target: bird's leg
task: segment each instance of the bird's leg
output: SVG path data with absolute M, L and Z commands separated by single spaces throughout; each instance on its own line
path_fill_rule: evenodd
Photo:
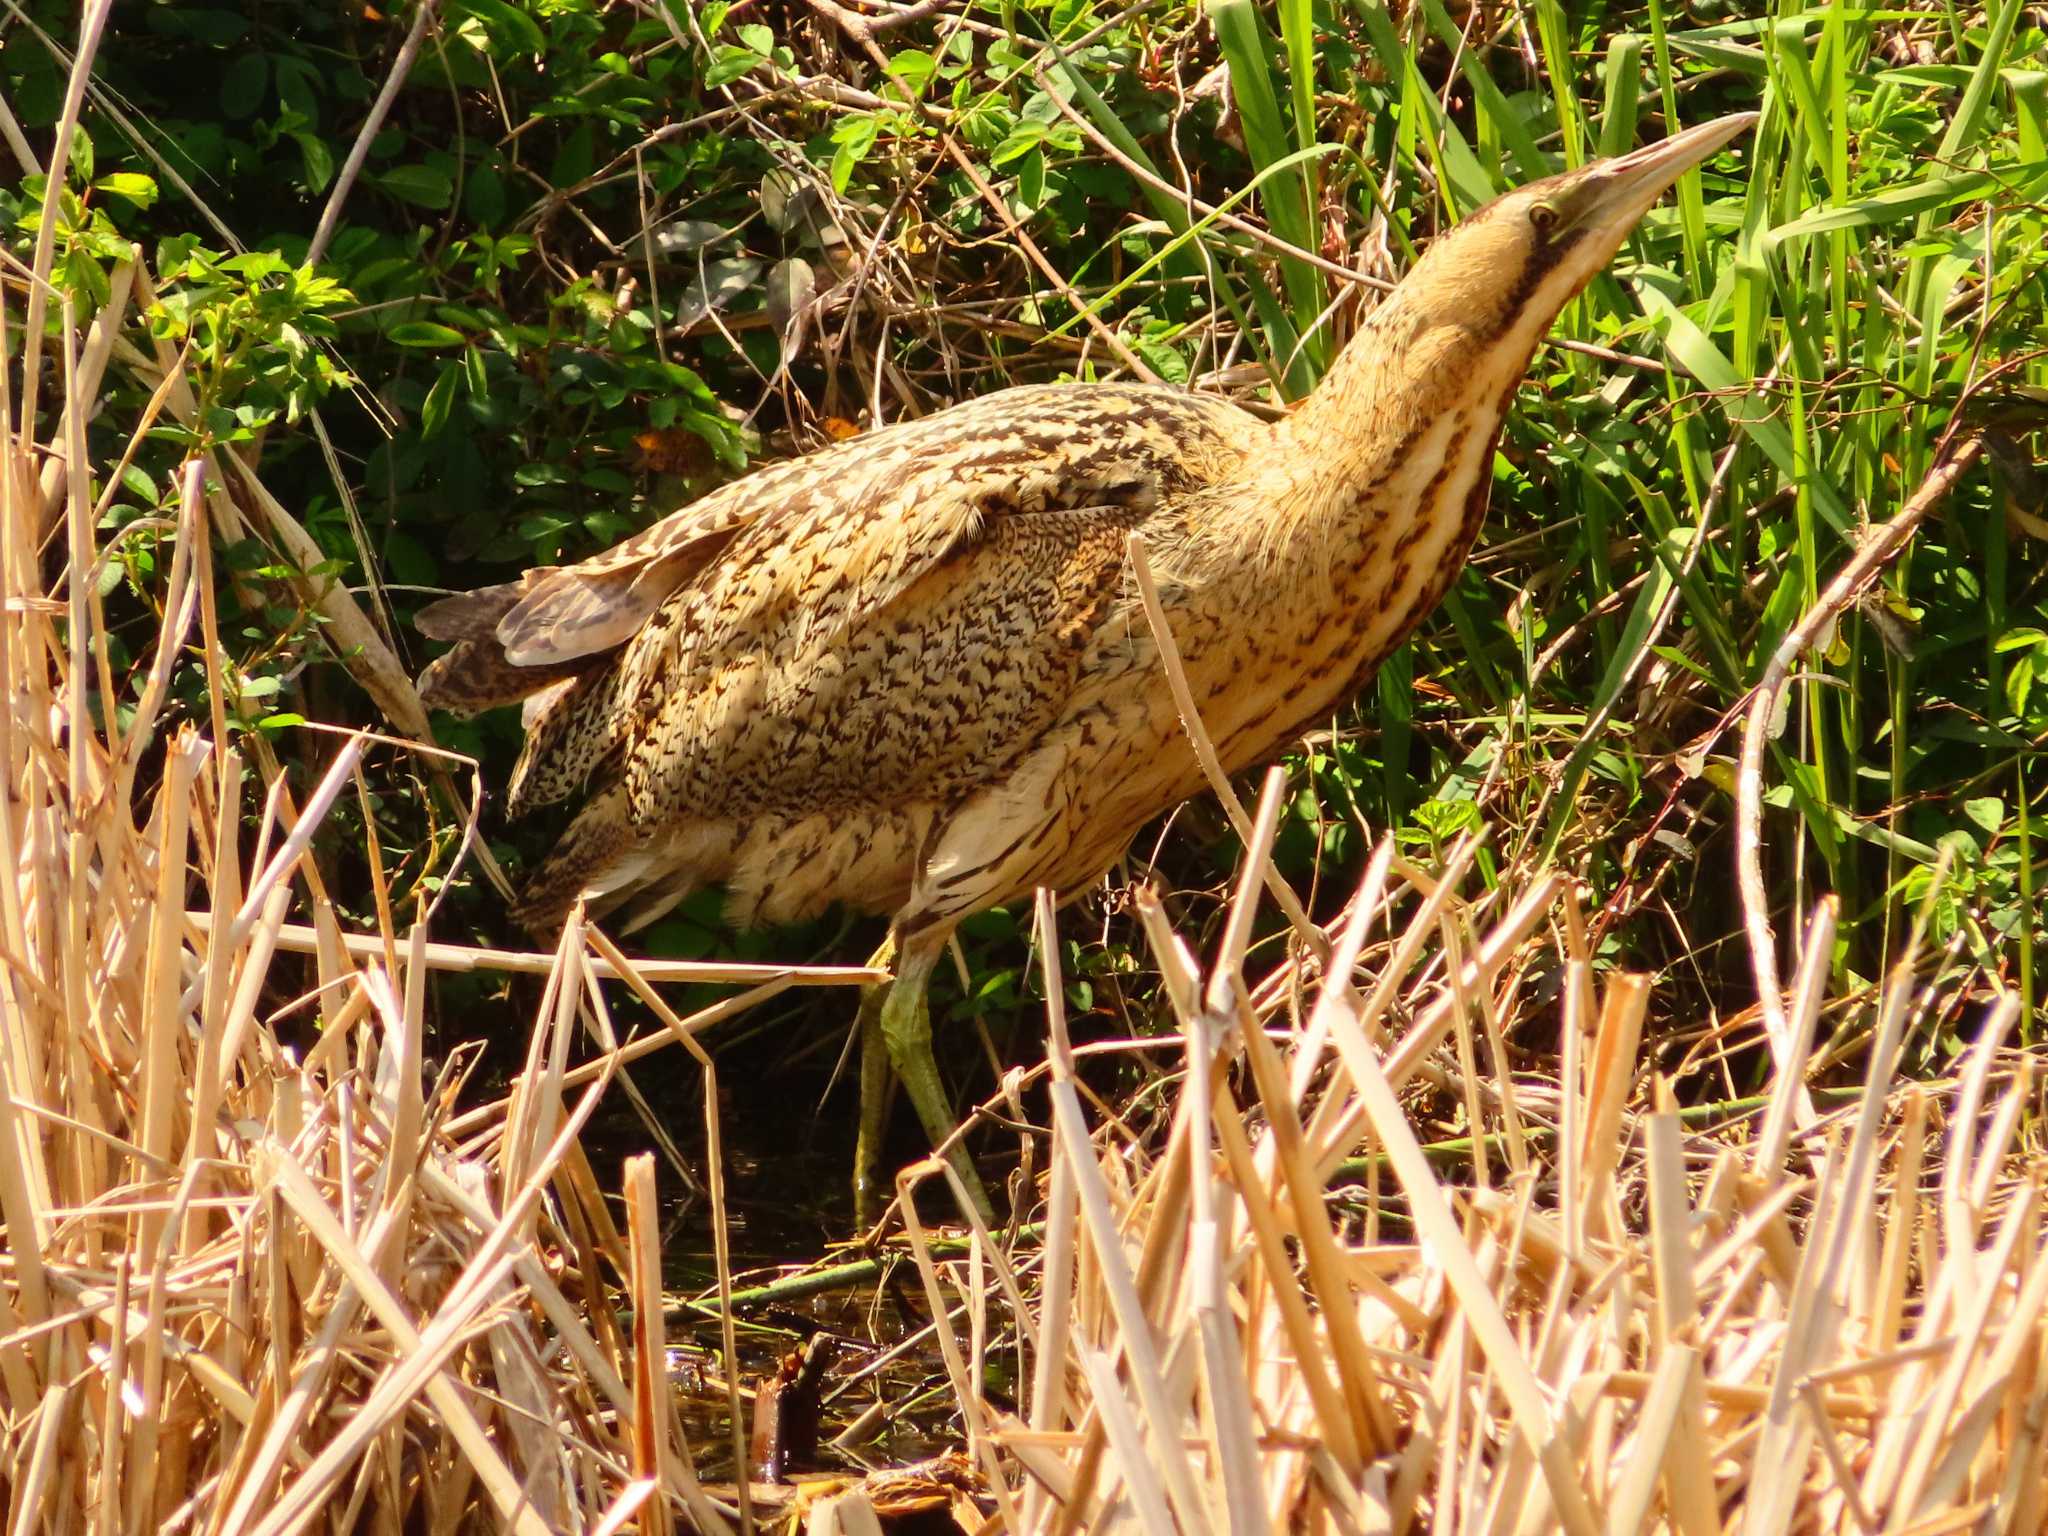
M 855 1223 L 863 1229 L 873 1220 L 881 1204 L 876 1187 L 891 1084 L 889 1056 L 881 1028 L 882 1007 L 894 984 L 884 981 L 863 988 L 858 1020 L 860 1035 L 860 1108 L 854 1181 Z M 889 969 L 894 953 L 894 935 L 889 936 L 868 963 L 871 968 Z
M 945 946 L 948 934 L 943 930 L 921 934 L 901 944 L 894 980 L 880 1009 L 879 1030 L 890 1061 L 903 1083 L 935 1149 L 952 1136 L 957 1127 L 933 1057 L 927 991 L 930 975 Z M 948 1158 L 984 1219 L 992 1220 L 992 1209 L 963 1145 L 955 1144 Z

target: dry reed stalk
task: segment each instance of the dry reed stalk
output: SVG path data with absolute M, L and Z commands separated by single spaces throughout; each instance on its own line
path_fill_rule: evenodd
M 140 322 L 153 291 L 141 256 L 121 265 L 109 304 L 84 316 L 51 284 L 48 223 L 32 270 L 11 267 L 0 293 L 0 356 L 25 327 L 26 374 L 0 371 L 0 868 L 0 1224 L 0 1514 L 8 1534 L 377 1530 L 747 1529 L 748 1509 L 723 1507 L 688 1476 L 663 1358 L 651 1171 L 629 1180 L 632 1251 L 611 1225 L 576 1136 L 626 1062 L 678 1040 L 710 1071 L 695 1033 L 787 987 L 871 981 L 863 968 L 680 967 L 631 962 L 578 922 L 552 958 L 436 944 L 383 887 L 350 895 L 377 913 L 377 933 L 344 934 L 310 855 L 341 795 L 362 792 L 363 733 L 339 738 L 314 790 L 298 803 L 261 735 L 234 736 L 222 686 L 211 538 L 242 536 L 245 505 L 287 550 L 311 553 L 244 461 L 197 455 L 181 468 L 162 623 L 124 727 L 98 594 L 102 493 L 164 411 L 186 416 L 193 404 L 178 357 L 154 348 Z M 549 990 L 525 1068 L 505 1100 L 461 1112 L 424 1047 L 429 969 L 540 970 Z M 143 385 L 150 401 L 97 468 L 88 456 L 84 423 L 110 428 L 100 386 L 113 373 Z M 166 707 L 196 619 L 207 659 L 201 721 L 166 731 Z M 603 987 L 621 979 L 653 1004 L 666 1032 L 623 1043 L 612 1034 Z M 279 1040 L 264 1005 L 277 990 L 314 1003 L 322 1032 L 301 1057 Z M 90 5 L 50 173 L 60 178 L 105 4 Z M 660 1003 L 656 982 L 721 981 L 745 990 L 685 1020 Z M 377 636 L 338 582 L 307 578 L 306 599 L 365 646 Z M 599 1288 L 605 1265 L 635 1288 L 637 1343 Z M 402 722 L 410 686 L 392 664 L 379 675 Z M 570 1050 L 586 1031 L 598 1045 L 574 1066 Z M 582 1291 L 564 1291 L 563 1254 Z
M 1280 787 L 1267 783 L 1215 961 L 1204 973 L 1150 900 L 1138 905 L 1189 1054 L 1172 1129 L 1149 1151 L 1119 1126 L 1088 1127 L 1065 1040 L 1056 945 L 1042 943 L 1052 1049 L 1053 1148 L 1039 1285 L 1019 1331 L 1032 1388 L 1022 1417 L 993 1410 L 963 1367 L 955 1385 L 1018 1532 L 1124 1531 L 1856 1533 L 1949 1530 L 2036 1532 L 2048 1501 L 2048 1236 L 2038 1167 L 2015 1154 L 2036 1075 L 2001 1050 L 2017 1004 L 1998 997 L 1952 1079 L 1935 1189 L 1925 1192 L 1936 1133 L 1930 1086 L 1895 1079 L 1902 1039 L 1928 1005 L 1916 977 L 1918 936 L 1879 992 L 1862 1095 L 1826 1114 L 1806 1084 L 1806 1048 L 1819 1031 L 1836 913 L 1820 902 L 1802 936 L 1792 990 L 1761 1041 L 1777 1074 L 1739 1140 L 1680 1110 L 1670 1083 L 1643 1075 L 1648 979 L 1593 976 L 1576 901 L 1550 882 L 1482 907 L 1454 900 L 1471 867 L 1460 855 L 1433 889 L 1398 890 L 1377 860 L 1331 949 L 1327 977 L 1288 1044 L 1273 1043 L 1257 1005 L 1282 1006 L 1291 988 L 1244 976 L 1254 907 L 1273 877 L 1267 856 Z M 1544 926 L 1560 935 L 1562 1048 L 1556 1082 L 1507 1066 L 1514 1042 L 1545 1038 L 1519 981 Z M 1464 1116 L 1474 1143 L 1500 1152 L 1485 1176 L 1425 1157 L 1399 1085 L 1428 1081 L 1425 1098 Z M 1334 1160 L 1363 1142 L 1393 1174 L 1389 1187 L 1337 1194 L 1326 1186 Z M 1385 925 L 1379 974 L 1356 978 L 1366 933 Z M 934 1314 L 943 1318 L 941 1266 L 920 1252 Z M 1147 1291 L 1141 1256 L 1176 1256 Z M 999 1249 L 985 1259 L 1000 1278 L 1014 1265 Z

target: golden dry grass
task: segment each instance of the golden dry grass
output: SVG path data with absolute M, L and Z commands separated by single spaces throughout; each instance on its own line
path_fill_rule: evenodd
M 80 316 L 50 283 L 50 241 L 31 270 L 10 265 L 0 283 L 0 338 L 26 335 L 23 400 L 0 373 L 0 453 L 0 670 L 10 711 L 0 764 L 0 1007 L 0 1222 L 0 1488 L 8 1532 L 405 1530 L 727 1529 L 740 1514 L 697 1487 L 667 1378 L 652 1164 L 629 1165 L 622 1238 L 576 1137 L 619 1068 L 646 1052 L 680 1043 L 711 1073 L 694 1032 L 795 984 L 862 982 L 865 970 L 636 965 L 574 922 L 552 958 L 432 944 L 376 890 L 382 932 L 343 934 L 309 851 L 338 799 L 360 789 L 366 736 L 335 733 L 319 785 L 298 804 L 261 737 L 233 720 L 217 662 L 217 603 L 210 543 L 260 528 L 289 566 L 318 566 L 318 550 L 242 459 L 209 451 L 183 465 L 163 617 L 133 714 L 109 718 L 117 689 L 99 597 L 96 490 L 116 477 L 88 461 L 84 429 L 111 366 L 146 384 L 152 396 L 122 458 L 159 417 L 194 412 L 183 363 L 139 323 L 151 289 L 140 253 L 119 268 L 104 311 Z M 506 1097 L 457 1112 L 466 1074 L 423 1051 L 425 979 L 434 966 L 545 970 L 549 981 L 522 1070 Z M 338 581 L 307 575 L 297 592 L 395 723 L 424 737 L 424 714 L 385 643 Z M 609 1029 L 602 978 L 645 995 L 663 1028 L 624 1044 Z M 163 727 L 174 669 L 196 663 L 206 678 L 205 726 Z M 735 996 L 686 1020 L 660 1002 L 655 980 L 745 984 Z M 300 1055 L 279 1042 L 278 1019 L 302 1012 L 318 1019 L 318 1042 Z M 622 1326 L 603 1281 L 615 1276 L 634 1321 Z M 75 89 L 53 169 L 59 176 L 79 96 Z
M 1050 968 L 1052 1149 L 1042 1248 L 1020 1256 L 988 1243 L 966 1259 L 919 1263 L 935 1317 L 966 1303 L 971 1336 L 941 1335 L 973 1448 L 1010 1530 L 1413 1532 L 2038 1532 L 2047 1513 L 2048 1241 L 2036 1168 L 2019 1163 L 2016 1140 L 2036 1093 L 2028 1059 L 2000 1053 L 2017 1001 L 1999 999 L 1951 1079 L 1936 1085 L 1895 1079 L 1900 1044 L 1926 1004 L 1909 954 L 1876 996 L 1864 1091 L 1826 1113 L 1805 1086 L 1834 933 L 1829 902 L 1807 928 L 1769 1094 L 1710 1123 L 1679 1113 L 1666 1082 L 1641 1080 L 1648 979 L 1619 973 L 1597 987 L 1575 902 L 1553 878 L 1467 905 L 1471 844 L 1406 893 L 1389 845 L 1372 863 L 1335 945 L 1330 984 L 1314 987 L 1292 960 L 1254 983 L 1245 948 L 1284 791 L 1270 780 L 1220 952 L 1206 972 L 1151 904 L 1141 907 L 1180 1027 L 1185 1064 L 1170 1134 L 1160 1146 L 1084 1111 Z M 1563 962 L 1553 1078 L 1505 1069 L 1509 1032 L 1543 1014 L 1515 1001 L 1550 958 Z M 1456 1166 L 1422 1148 L 1404 1101 L 1428 1081 L 1483 1132 Z M 1010 1352 L 1030 1391 L 1014 1414 L 982 1393 L 990 1352 Z M 1371 1155 L 1348 1189 L 1334 1175 L 1363 1146 Z M 930 1163 L 905 1172 L 905 1191 L 946 1171 Z M 1236 1070 L 1254 1103 L 1247 1117 L 1227 1089 Z
M 1998 1052 L 2014 1007 L 2002 1003 L 1949 1084 L 1895 1083 L 1892 1063 L 1919 1001 L 1905 968 L 1882 996 L 1861 1103 L 1825 1114 L 1804 1090 L 1833 916 L 1819 909 L 1774 1049 L 1778 1086 L 1750 1117 L 1696 1127 L 1638 1073 L 1647 983 L 1615 975 L 1597 995 L 1570 898 L 1552 878 L 1527 882 L 1512 906 L 1462 904 L 1469 846 L 1434 880 L 1376 859 L 1339 938 L 1305 933 L 1345 978 L 1381 924 L 1365 997 L 1292 963 L 1252 986 L 1244 961 L 1259 889 L 1307 925 L 1265 858 L 1280 798 L 1269 785 L 1248 862 L 1221 954 L 1205 975 L 1156 908 L 1144 912 L 1190 1054 L 1171 1138 L 1158 1150 L 1084 1115 L 1057 1006 L 1052 1021 L 1053 1148 L 1043 1249 L 938 1262 L 904 1201 L 935 1313 L 960 1288 L 973 1328 L 938 1332 L 987 1488 L 1007 1529 L 2034 1531 L 2042 1523 L 2047 1271 L 2037 1179 L 2012 1158 L 2034 1084 Z M 0 902 L 8 1024 L 0 1060 L 0 1206 L 10 1242 L 0 1277 L 0 1452 L 9 1530 L 721 1529 L 749 1516 L 697 1486 L 666 1382 L 651 1167 L 630 1171 L 620 1236 L 574 1138 L 619 1066 L 642 1054 L 691 1035 L 790 984 L 858 982 L 867 972 L 637 965 L 578 922 L 552 959 L 427 942 L 424 925 L 341 932 L 307 851 L 333 804 L 357 785 L 365 737 L 337 735 L 323 781 L 298 805 L 257 738 L 238 734 L 209 665 L 210 722 L 155 741 L 172 672 L 192 642 L 214 655 L 208 531 L 294 527 L 244 464 L 187 464 L 163 625 L 138 711 L 112 725 L 90 477 L 52 471 L 85 461 L 81 411 L 59 411 L 52 440 L 0 443 L 5 595 L 0 653 L 9 699 Z M 549 990 L 512 1093 L 476 1109 L 422 1052 L 424 978 L 433 966 L 547 970 Z M 180 410 L 178 359 L 133 348 L 128 302 L 149 290 L 138 260 L 94 322 L 66 313 L 51 338 L 71 400 L 117 356 Z M 1561 1083 L 1504 1071 L 1505 1041 L 1544 931 L 1562 945 Z M 1456 1178 L 1422 1152 L 1397 1095 L 1418 1077 L 1460 1097 L 1508 1171 L 1480 1152 Z M 323 1031 L 302 1059 L 281 1046 L 266 1006 L 297 951 Z M 976 1387 L 1011 1318 L 1031 1390 L 1021 1417 L 998 1413 Z M 665 979 L 753 983 L 728 1003 L 681 1020 L 659 998 Z M 666 1032 L 618 1044 L 600 981 L 625 981 Z M 302 598 L 361 637 L 357 666 L 375 635 L 340 588 L 308 578 Z M 1328 1196 L 1331 1174 L 1363 1145 L 1374 1153 L 1365 1188 Z M 1257 1107 L 1247 1122 L 1220 1093 L 1240 1050 Z M 1307 988 L 1315 999 L 1278 1046 L 1265 1027 Z M 814 1520 L 858 1521 L 859 1491 L 815 1506 Z M 629 1328 L 593 1278 L 611 1274 L 633 1309 Z M 579 1029 L 600 1048 L 572 1067 Z

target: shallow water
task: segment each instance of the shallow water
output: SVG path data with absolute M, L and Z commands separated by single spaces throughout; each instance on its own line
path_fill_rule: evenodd
M 752 1063 L 755 1048 L 743 1045 L 718 1057 L 728 1236 L 734 1289 L 761 1284 L 799 1267 L 865 1257 L 846 1245 L 853 1230 L 851 1184 L 856 1108 L 854 1083 L 845 1078 L 826 1096 L 827 1070 L 799 1064 Z M 827 1337 L 836 1353 L 824 1385 L 819 1470 L 852 1470 L 917 1461 L 959 1445 L 952 1395 L 937 1348 L 929 1337 L 878 1368 L 878 1359 L 930 1320 L 918 1274 L 908 1259 L 854 1288 L 739 1311 L 737 1333 L 742 1387 L 748 1390 L 774 1373 L 789 1351 Z M 720 1324 L 687 1305 L 695 1298 L 715 1298 L 716 1274 L 710 1204 L 704 1189 L 705 1149 L 701 1073 L 682 1056 L 654 1071 L 644 1062 L 634 1073 L 635 1081 L 684 1157 L 690 1184 L 661 1153 L 626 1094 L 612 1091 L 583 1138 L 601 1187 L 615 1187 L 623 1158 L 657 1150 L 657 1180 L 662 1199 L 671 1370 L 699 1474 L 712 1482 L 729 1480 L 734 1473 L 725 1390 L 719 1368 Z M 883 1411 L 859 1445 L 836 1450 L 828 1442 L 879 1403 Z M 906 1159 L 917 1154 L 906 1112 L 891 1153 Z

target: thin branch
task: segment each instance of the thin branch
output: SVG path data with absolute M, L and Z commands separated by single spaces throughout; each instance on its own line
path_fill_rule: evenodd
M 1151 571 L 1142 534 L 1134 531 L 1127 536 L 1127 556 L 1177 709 L 1199 765 L 1241 840 L 1250 848 L 1253 824 L 1239 799 L 1200 716 Z M 1264 871 L 1266 887 L 1289 919 L 1301 941 L 1321 966 L 1328 964 L 1329 941 L 1308 916 L 1291 887 L 1268 865 Z
M 963 152 L 943 120 L 942 111 L 924 100 L 920 92 L 905 92 L 911 108 L 938 129 L 941 146 L 1022 251 L 1132 374 L 1146 383 L 1160 384 L 1161 379 L 1093 309 L 1076 299 L 1071 286 L 1026 231 L 968 154 Z M 890 62 L 874 40 L 874 24 L 830 0 L 805 0 L 819 16 L 836 24 L 887 75 Z
M 306 266 L 317 266 L 335 231 L 344 205 L 363 166 L 371 144 L 380 129 L 419 52 L 428 25 L 438 7 L 439 0 L 418 0 L 409 30 L 390 71 L 361 128 L 333 188 L 305 257 Z
M 1786 1022 L 1782 989 L 1761 864 L 1762 758 L 1795 664 L 1825 629 L 1839 618 L 1905 545 L 1917 528 L 1985 451 L 1983 437 L 1973 434 L 1941 444 L 1934 465 L 1913 495 L 1891 520 L 1873 529 L 1813 605 L 1781 640 L 1750 698 L 1745 719 L 1737 787 L 1737 874 L 1753 971 L 1770 1038 L 1783 1039 Z
M 1189 214 L 1240 233 L 1279 255 L 1308 265 L 1332 278 L 1382 294 L 1392 292 L 1396 282 L 1365 273 L 1292 243 L 1259 224 L 1194 196 L 1189 189 L 1176 186 L 1125 153 L 1053 88 L 1043 67 L 1034 67 L 1034 78 L 1063 116 L 1070 120 L 1098 151 L 1131 176 L 1155 190 L 1180 202 Z M 1664 375 L 1668 366 L 1662 361 L 1573 339 L 1550 337 L 1547 344 L 1616 365 Z M 1062 65 L 1066 66 L 1065 54 L 1059 54 Z

